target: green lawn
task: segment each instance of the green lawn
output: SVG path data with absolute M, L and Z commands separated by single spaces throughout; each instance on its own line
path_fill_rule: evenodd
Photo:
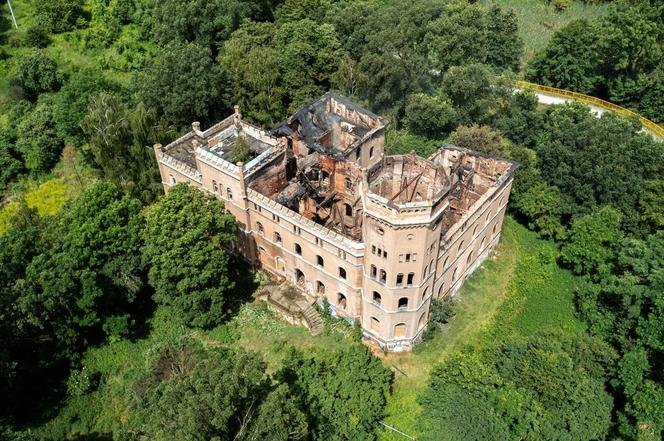
M 601 16 L 607 12 L 607 5 L 603 3 L 595 4 L 588 4 L 579 0 L 574 0 L 566 11 L 562 12 L 556 11 L 553 5 L 546 0 L 480 0 L 478 3 L 486 5 L 497 4 L 504 8 L 510 8 L 514 10 L 518 18 L 519 32 L 525 45 L 524 61 L 528 61 L 535 52 L 543 48 L 556 30 L 573 20 L 582 18 L 591 19 Z
M 528 336 L 536 332 L 556 330 L 572 334 L 584 332 L 583 324 L 574 316 L 573 293 L 575 278 L 570 273 L 559 268 L 555 263 L 556 245 L 542 240 L 512 219 L 506 217 L 500 242 L 492 259 L 486 262 L 464 285 L 456 298 L 456 316 L 435 338 L 418 346 L 413 352 L 389 355 L 384 361 L 390 365 L 398 367 L 405 375 L 396 370 L 395 384 L 387 405 L 385 423 L 398 429 L 411 436 L 419 436 L 417 420 L 420 411 L 416 396 L 426 387 L 430 369 L 451 353 L 471 346 L 477 348 L 487 347 L 515 337 Z M 391 431 L 380 430 L 379 440 L 404 441 L 404 437 Z

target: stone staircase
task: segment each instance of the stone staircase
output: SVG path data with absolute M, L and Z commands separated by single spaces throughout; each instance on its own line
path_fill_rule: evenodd
M 324 321 L 322 317 L 318 311 L 311 305 L 307 304 L 302 310 L 304 317 L 312 335 L 315 336 L 319 335 L 324 329 Z

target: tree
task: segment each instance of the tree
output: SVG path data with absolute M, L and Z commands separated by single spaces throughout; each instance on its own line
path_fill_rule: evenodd
M 494 74 L 488 66 L 480 64 L 470 64 L 463 66 L 450 68 L 443 76 L 439 92 L 441 96 L 446 97 L 452 104 L 456 111 L 456 124 L 487 123 L 492 120 L 495 114 L 507 103 L 512 92 L 511 87 L 505 79 Z
M 40 2 L 37 11 L 37 16 L 41 25 L 45 27 L 50 33 L 60 33 L 70 31 L 85 24 L 86 20 L 85 14 L 80 1 L 76 0 L 51 0 L 44 2 Z
M 480 359 L 477 354 L 468 354 L 458 353 L 446 358 L 444 363 L 434 368 L 430 375 L 428 388 L 417 398 L 423 410 L 419 419 L 422 429 L 422 441 L 475 439 L 482 440 L 526 438 L 529 424 L 538 416 L 532 398 L 508 384 Z
M 0 190 L 3 190 L 8 183 L 22 170 L 22 164 L 19 158 L 19 154 L 15 150 L 15 148 L 7 130 L 5 129 L 0 129 Z
M 278 59 L 280 68 L 280 83 L 285 90 L 289 106 L 289 111 L 293 111 L 328 90 L 341 57 L 340 45 L 333 26 L 326 24 L 320 25 L 308 19 L 285 23 L 277 28 L 274 37 L 274 47 L 279 55 Z
M 205 125 L 215 122 L 231 111 L 228 93 L 230 89 L 225 69 L 220 65 L 215 63 L 209 48 L 192 43 L 183 43 L 176 40 L 166 45 L 142 72 L 137 77 L 138 96 L 148 107 L 157 109 L 158 113 L 163 114 L 168 122 L 180 128 L 187 127 L 194 119 Z
M 291 391 L 297 401 L 301 402 L 308 415 L 312 440 L 374 440 L 373 432 L 382 417 L 391 378 L 391 373 L 365 346 L 353 344 L 345 347 L 322 359 L 309 358 L 292 349 L 284 364 L 284 368 L 280 375 L 282 381 L 288 383 Z
M 455 110 L 449 101 L 442 98 L 421 93 L 410 95 L 406 104 L 404 122 L 411 132 L 415 134 L 431 138 L 438 139 L 442 138 L 452 129 L 452 123 L 456 118 Z
M 492 129 L 488 126 L 480 126 L 476 124 L 468 126 L 460 126 L 452 133 L 450 138 L 451 142 L 459 147 L 482 152 L 497 156 L 504 156 L 506 152 L 505 145 L 505 141 L 500 133 Z
M 231 158 L 233 163 L 241 162 L 245 163 L 251 159 L 251 153 L 250 146 L 246 140 L 242 136 L 238 136 L 231 148 Z
M 54 111 L 55 124 L 59 137 L 63 139 L 68 143 L 78 145 L 83 145 L 85 141 L 81 127 L 82 120 L 88 109 L 88 104 L 91 97 L 104 89 L 109 89 L 110 85 L 104 78 L 103 73 L 99 70 L 91 68 L 83 68 L 83 69 L 71 75 L 54 99 L 55 113 Z
M 528 222 L 528 227 L 537 231 L 544 237 L 560 238 L 564 237 L 565 232 L 564 228 L 561 224 L 561 217 L 562 213 L 560 192 L 557 187 L 547 185 L 544 181 L 539 181 L 520 194 L 513 202 L 517 210 L 525 216 Z
M 151 202 L 162 189 L 161 180 L 152 145 L 156 143 L 166 143 L 174 138 L 175 131 L 162 120 L 158 118 L 155 110 L 146 108 L 141 102 L 130 112 L 114 95 L 103 92 L 98 95 L 91 97 L 87 112 L 81 124 L 82 129 L 89 139 L 89 147 L 96 163 L 104 173 L 105 177 L 122 186 L 134 196 L 145 202 Z
M 641 100 L 639 109 L 642 114 L 648 118 L 659 124 L 664 124 L 664 66 L 661 65 L 648 75 L 647 85 L 643 96 Z
M 199 342 L 185 340 L 174 346 L 165 348 L 153 362 L 151 373 L 133 388 L 139 392 L 135 399 L 134 412 L 125 429 L 131 438 L 142 437 L 157 440 L 232 440 L 242 438 L 249 430 L 255 418 L 261 419 L 261 402 L 270 386 L 265 371 L 265 363 L 255 354 L 218 348 L 203 348 Z M 295 421 L 296 428 L 302 422 L 301 418 Z M 281 403 L 286 406 L 293 405 L 288 402 Z
M 603 206 L 584 216 L 580 217 L 573 222 L 567 239 L 561 250 L 561 257 L 563 262 L 571 266 L 576 273 L 580 274 L 607 273 L 611 265 L 611 258 L 613 254 L 613 248 L 621 238 L 620 224 L 621 216 L 620 212 L 609 206 Z
M 16 149 L 21 155 L 26 168 L 33 173 L 47 172 L 57 163 L 64 144 L 63 140 L 59 137 L 55 125 L 55 117 L 51 99 L 42 99 L 33 110 L 24 117 L 20 122 L 17 129 L 17 134 Z
M 639 210 L 639 199 L 646 180 L 661 179 L 664 164 L 663 147 L 648 135 L 640 133 L 641 127 L 639 122 L 609 113 L 597 118 L 590 113 L 587 107 L 575 103 L 547 109 L 544 124 L 537 138 L 536 148 L 539 168 L 542 176 L 549 185 L 555 186 L 561 191 L 563 213 L 577 216 L 585 214 L 598 205 L 611 205 L 622 213 L 622 228 L 629 232 L 637 232 L 642 228 Z M 651 157 L 649 161 L 642 160 Z
M 538 104 L 537 98 L 533 92 L 529 90 L 523 90 L 513 94 L 509 101 L 509 105 L 501 109 L 496 115 L 491 125 L 500 132 L 507 138 L 518 145 L 532 147 L 535 145 L 537 135 L 540 130 L 543 123 L 543 114 L 537 110 Z
M 224 51 L 221 57 L 221 61 L 228 69 L 232 82 L 237 86 L 233 88 L 233 102 L 239 105 L 244 115 L 255 121 L 264 124 L 273 124 L 286 116 L 287 105 L 285 88 L 280 84 L 280 71 L 279 54 L 272 44 L 275 31 L 275 26 L 271 23 L 261 23 L 245 22 L 224 44 Z
M 222 247 L 228 245 L 235 238 L 236 226 L 233 217 L 224 213 L 223 202 L 207 197 L 197 189 L 184 184 L 177 184 L 148 211 L 143 253 L 149 266 L 149 282 L 155 291 L 153 297 L 156 303 L 170 306 L 188 324 L 201 327 L 209 327 L 220 323 L 225 317 L 230 294 L 234 288 L 228 254 Z
M 250 2 L 238 0 L 196 0 L 185 3 L 175 0 L 149 0 L 143 22 L 151 31 L 153 40 L 164 46 L 173 42 L 192 43 L 206 51 L 210 51 L 215 56 L 219 50 L 218 45 L 228 39 L 233 31 L 238 28 L 241 22 L 251 14 L 252 6 Z M 190 63 L 194 63 L 194 59 L 189 59 Z
M 132 319 L 142 300 L 139 296 L 143 288 L 145 276 L 142 265 L 140 253 L 144 223 L 139 202 L 123 193 L 119 187 L 107 181 L 99 181 L 90 187 L 64 211 L 59 214 L 50 226 L 46 238 L 49 244 L 45 252 L 35 257 L 27 268 L 23 295 L 19 302 L 21 313 L 31 325 L 51 329 L 59 348 L 71 358 L 84 346 L 99 339 L 100 335 L 118 337 L 131 331 Z
M 518 30 L 518 21 L 515 13 L 513 9 L 503 10 L 496 4 L 494 4 L 487 10 L 487 54 L 486 63 L 495 67 L 504 69 L 515 70 L 519 67 L 520 58 L 523 52 L 523 41 L 519 35 Z
M 598 57 L 596 43 L 600 35 L 598 28 L 586 20 L 577 20 L 571 22 L 556 32 L 543 50 L 536 55 L 527 67 L 528 77 L 531 81 L 547 85 L 593 95 L 602 79 L 597 61 Z
M 292 441 L 306 439 L 308 434 L 308 427 L 305 414 L 297 407 L 288 389 L 288 385 L 281 384 L 273 391 L 269 393 L 260 406 L 257 417 L 252 424 L 251 428 L 247 436 L 248 441 Z
M 26 97 L 32 101 L 36 101 L 39 94 L 57 90 L 61 82 L 58 74 L 56 61 L 44 52 L 39 50 L 31 50 L 19 59 L 18 64 L 17 80 Z

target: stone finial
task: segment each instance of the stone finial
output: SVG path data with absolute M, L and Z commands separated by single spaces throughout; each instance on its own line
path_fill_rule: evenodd
M 201 131 L 200 130 L 200 122 L 196 121 L 194 122 L 192 122 L 192 131 L 195 132 Z
M 162 147 L 162 144 L 158 143 L 156 143 L 153 145 L 153 149 L 156 151 L 161 151 Z
M 240 168 L 241 169 L 243 169 L 244 165 L 244 162 L 240 161 L 238 161 L 237 163 L 236 161 L 236 166 Z
M 241 119 L 242 115 L 241 115 L 239 106 L 238 105 L 234 105 L 234 114 L 233 116 L 234 124 L 237 126 L 241 125 L 240 124 Z

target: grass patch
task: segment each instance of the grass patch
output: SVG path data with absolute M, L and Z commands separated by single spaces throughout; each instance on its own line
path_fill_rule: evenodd
M 523 59 L 524 63 L 531 59 L 534 53 L 544 48 L 554 32 L 573 20 L 585 18 L 591 20 L 603 16 L 608 10 L 608 5 L 604 3 L 590 4 L 577 0 L 572 1 L 568 9 L 562 12 L 556 10 L 553 5 L 545 0 L 480 0 L 479 4 L 488 5 L 497 4 L 506 9 L 514 9 L 518 20 L 519 33 L 524 42 L 525 48 Z
M 477 348 L 489 347 L 514 337 L 526 337 L 538 332 L 556 330 L 572 334 L 584 333 L 584 327 L 574 314 L 573 294 L 575 277 L 568 272 L 559 268 L 555 261 L 557 250 L 555 243 L 542 240 L 512 219 L 506 216 L 502 232 L 502 238 L 493 257 L 468 279 L 456 297 L 455 317 L 430 341 L 422 343 L 411 353 L 389 354 L 384 361 L 404 371 L 407 376 L 397 372 L 392 394 L 388 400 L 385 423 L 415 437 L 420 435 L 418 428 L 419 406 L 416 398 L 426 386 L 431 368 L 452 353 L 471 346 Z M 387 430 L 379 430 L 378 435 L 380 440 L 404 441 L 402 436 Z

